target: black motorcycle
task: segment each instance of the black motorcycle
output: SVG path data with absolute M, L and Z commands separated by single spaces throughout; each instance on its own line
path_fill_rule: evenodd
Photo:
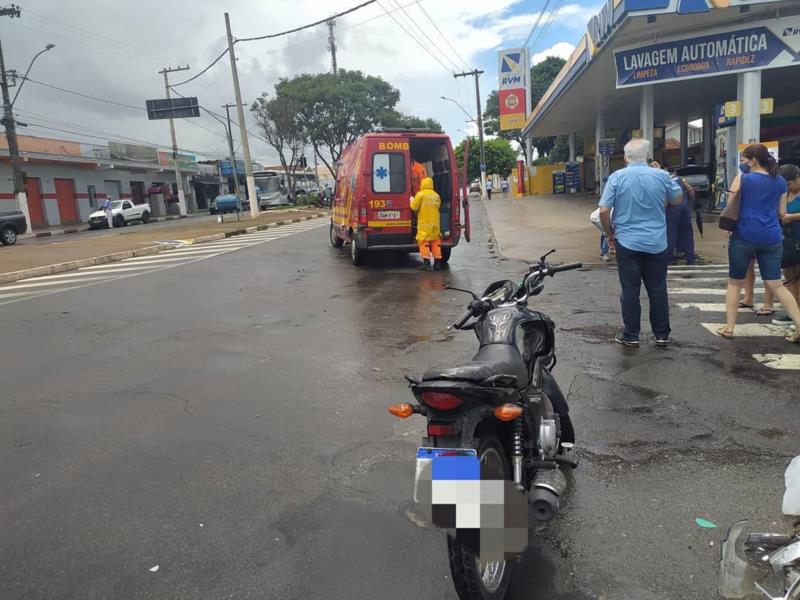
M 571 453 L 575 437 L 567 403 L 552 374 L 556 362 L 554 323 L 547 315 L 528 308 L 529 298 L 542 292 L 546 278 L 560 272 L 583 267 L 580 263 L 552 266 L 545 261 L 553 249 L 532 266 L 519 285 L 505 279 L 492 283 L 480 297 L 467 290 L 452 289 L 471 294 L 473 298 L 467 310 L 451 327 L 475 331 L 480 347 L 471 361 L 456 367 L 430 370 L 419 380 L 406 377 L 417 404 L 395 404 L 388 410 L 402 419 L 416 413 L 427 417 L 427 436 L 417 454 L 417 474 L 415 482 L 415 500 L 422 479 L 429 478 L 431 471 L 424 469 L 433 457 L 458 455 L 475 457 L 481 480 L 502 480 L 526 500 L 537 520 L 548 521 L 556 515 L 568 482 L 560 468 L 578 466 Z M 506 556 L 493 560 L 483 560 L 475 536 L 448 528 L 448 551 L 454 585 L 461 600 L 501 600 L 510 584 L 513 559 Z

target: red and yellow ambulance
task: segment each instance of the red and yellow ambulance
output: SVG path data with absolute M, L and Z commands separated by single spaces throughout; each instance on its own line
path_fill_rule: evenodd
M 364 134 L 344 150 L 339 163 L 334 193 L 333 212 L 330 228 L 330 240 L 333 247 L 341 248 L 347 241 L 350 245 L 352 262 L 356 265 L 362 264 L 367 254 L 374 251 L 389 250 L 417 252 L 415 219 L 410 207 L 411 185 L 411 158 L 423 164 L 434 183 L 434 188 L 442 200 L 440 209 L 443 263 L 449 259 L 452 248 L 459 243 L 462 233 L 469 239 L 469 205 L 464 202 L 465 224 L 461 224 L 462 211 L 459 201 L 459 179 L 452 144 L 447 135 L 415 130 L 403 129 L 382 131 Z

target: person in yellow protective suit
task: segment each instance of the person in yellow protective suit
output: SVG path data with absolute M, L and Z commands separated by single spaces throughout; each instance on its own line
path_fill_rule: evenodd
M 433 190 L 433 180 L 429 177 L 425 177 L 421 182 L 419 192 L 411 198 L 411 208 L 417 215 L 417 240 L 423 260 L 420 270 L 437 270 L 441 268 L 441 261 L 442 257 L 441 248 L 440 213 L 441 197 Z M 433 253 L 433 265 L 428 264 Z

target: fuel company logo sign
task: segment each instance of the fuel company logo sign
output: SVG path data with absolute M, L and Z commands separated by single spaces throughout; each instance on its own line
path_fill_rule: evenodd
M 498 56 L 500 130 L 519 129 L 524 125 L 529 110 L 528 103 L 529 77 L 530 67 L 527 49 L 511 49 L 499 51 Z

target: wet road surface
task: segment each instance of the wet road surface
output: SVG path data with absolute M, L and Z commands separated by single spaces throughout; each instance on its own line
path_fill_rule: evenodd
M 0 306 L 6 344 L 2 345 L 3 393 L 0 402 L 0 598 L 130 598 L 431 599 L 454 598 L 443 535 L 418 524 L 411 501 L 414 453 L 422 433 L 422 417 L 400 421 L 386 413 L 386 404 L 409 398 L 402 376 L 417 375 L 434 363 L 456 363 L 470 357 L 475 345 L 471 334 L 445 330 L 464 307 L 464 296 L 443 289 L 448 284 L 480 290 L 491 280 L 521 274 L 523 264 L 497 258 L 489 241 L 479 202 L 474 204 L 474 243 L 459 246 L 446 273 L 418 273 L 416 258 L 386 256 L 359 269 L 350 266 L 348 253 L 330 248 L 325 226 L 169 269 Z M 716 339 L 698 325 L 707 318 L 697 310 L 673 311 L 674 346 L 664 351 L 647 344 L 635 351 L 609 343 L 618 322 L 616 273 L 609 267 L 566 273 L 549 282 L 536 304 L 558 322 L 559 363 L 554 372 L 570 403 L 582 460 L 558 520 L 534 530 L 531 547 L 516 567 L 509 599 L 664 598 L 715 598 L 719 531 L 698 529 L 694 517 L 704 517 L 725 526 L 742 516 L 779 530 L 789 523 L 779 517 L 785 465 L 798 450 L 800 406 L 796 372 L 771 370 L 754 362 L 746 342 Z

